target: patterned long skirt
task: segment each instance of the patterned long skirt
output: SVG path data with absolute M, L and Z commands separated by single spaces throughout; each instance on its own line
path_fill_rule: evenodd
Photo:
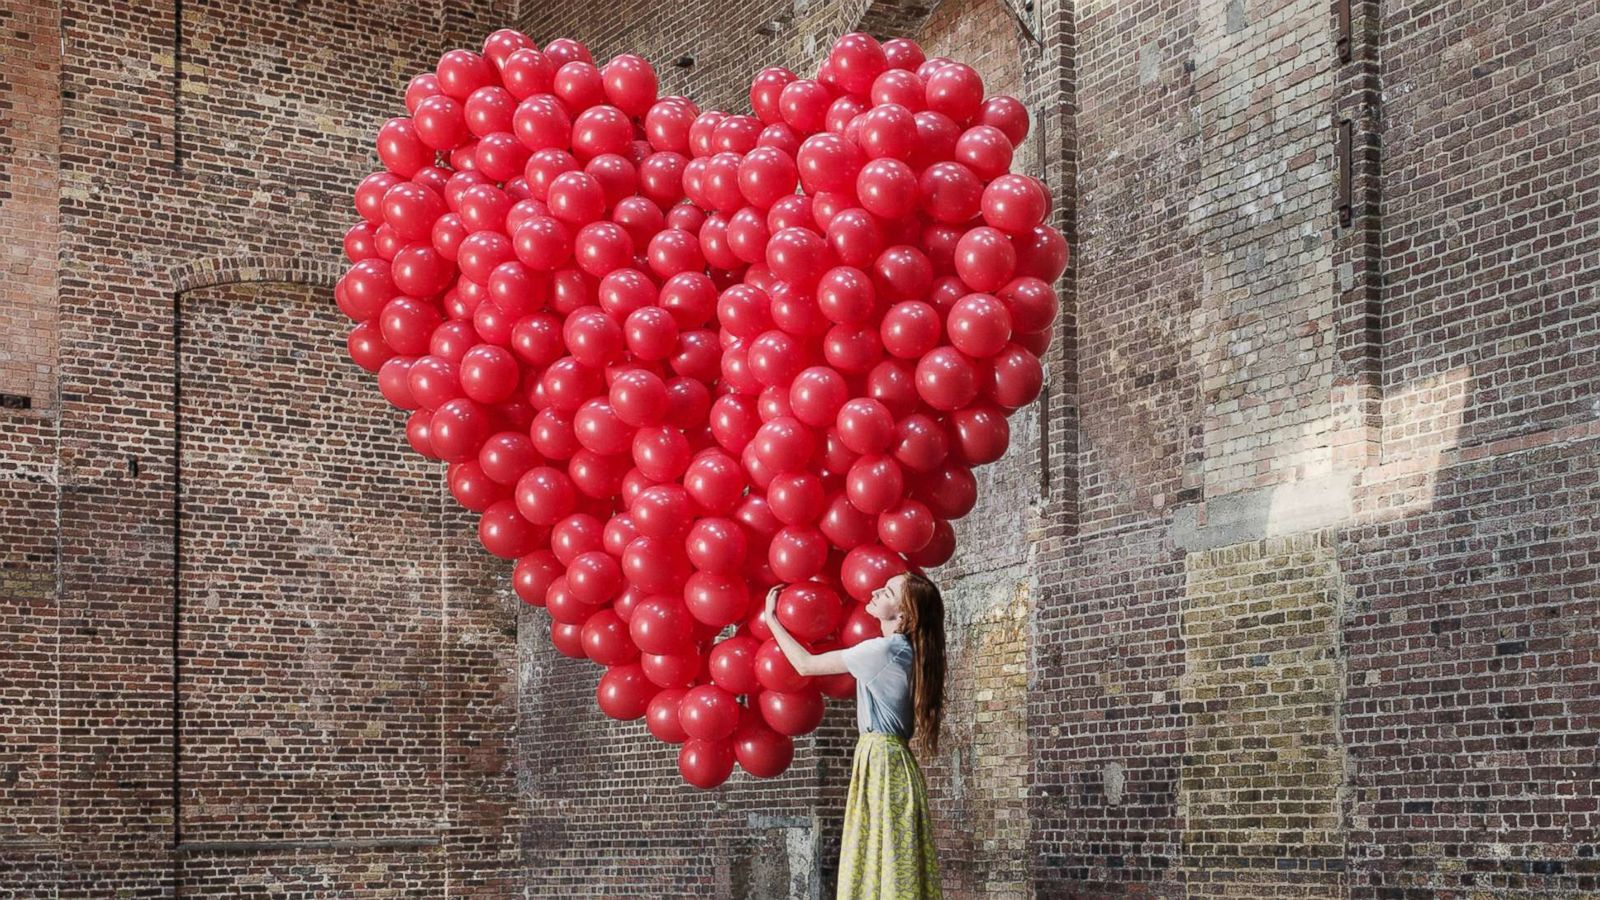
M 863 733 L 857 743 L 844 820 L 837 895 L 840 900 L 924 900 L 942 898 L 931 818 L 924 777 L 904 739 L 881 733 Z

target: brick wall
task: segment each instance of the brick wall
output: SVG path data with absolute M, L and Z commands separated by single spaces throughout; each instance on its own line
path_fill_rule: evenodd
M 6 90 L 5 219 L 8 276 L 4 281 L 4 389 L 34 396 L 31 411 L 0 410 L 1 635 L 8 647 L 0 769 L 6 809 L 0 829 L 0 894 L 72 897 L 259 894 L 308 897 L 341 894 L 504 895 L 517 865 L 515 783 L 510 766 L 515 703 L 512 609 L 500 569 L 470 545 L 463 518 L 447 508 L 440 480 L 398 454 L 402 422 L 379 405 L 343 356 L 329 293 L 353 182 L 372 167 L 373 108 L 398 109 L 403 77 L 460 40 L 511 18 L 506 4 L 392 4 L 366 9 L 286 3 L 177 4 L 8 4 L 0 15 Z M 182 518 L 175 518 L 173 483 L 182 484 Z M 418 538 L 398 534 L 393 522 L 416 524 Z M 386 508 L 402 491 L 408 514 Z M 46 327 L 19 336 L 23 319 Z M 425 537 L 428 554 L 407 552 Z
M 1044 400 L 1013 420 L 1013 450 L 982 476 L 983 503 L 960 527 L 963 551 L 938 574 L 951 600 L 949 730 L 942 754 L 926 761 L 950 896 L 1131 897 L 1578 897 L 1600 890 L 1594 797 L 1600 792 L 1600 590 L 1600 392 L 1595 173 L 1600 34 L 1585 3 L 1411 5 L 1355 0 L 1351 61 L 1340 61 L 1328 3 L 792 0 L 745 3 L 181 3 L 72 3 L 0 8 L 0 392 L 30 398 L 31 410 L 0 409 L 0 805 L 0 896 L 821 896 L 830 886 L 854 721 L 841 703 L 784 777 L 707 794 L 684 787 L 659 743 L 593 709 L 593 669 L 553 653 L 542 611 L 521 607 L 432 471 L 401 450 L 401 423 L 342 356 L 329 293 L 352 183 L 374 164 L 369 135 L 412 71 L 505 23 L 655 60 L 666 90 L 742 111 L 749 75 L 767 63 L 807 70 L 836 35 L 865 22 L 971 61 L 1036 112 L 1020 161 L 1050 181 L 1073 252 Z M 1348 226 L 1335 217 L 1334 115 L 1354 120 L 1356 205 Z
M 7 3 L 0 11 L 0 392 L 10 396 L 7 406 L 53 407 L 55 401 L 57 324 L 56 317 L 57 202 L 61 115 L 59 11 L 54 4 Z

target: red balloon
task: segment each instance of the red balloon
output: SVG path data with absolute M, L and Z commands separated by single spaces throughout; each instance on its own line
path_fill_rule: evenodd
M 918 359 L 939 345 L 942 330 L 938 312 L 929 304 L 918 301 L 904 301 L 890 308 L 884 316 L 880 327 L 882 343 L 885 349 L 895 356 L 905 359 Z
M 690 575 L 691 568 L 681 546 L 681 540 L 642 535 L 629 543 L 625 549 L 622 560 L 624 572 L 630 582 L 641 589 L 655 594 L 678 590 Z M 668 649 L 653 650 L 641 643 L 640 647 L 648 652 L 677 652 L 668 645 Z M 692 625 L 686 608 L 683 612 L 683 624 Z M 632 622 L 640 620 L 637 609 Z M 673 601 L 682 607 L 681 601 Z
M 796 419 L 786 417 L 772 420 L 759 427 L 751 441 L 756 456 L 775 473 L 799 471 L 809 460 L 815 449 L 815 439 L 811 432 Z
M 644 715 L 652 698 L 661 690 L 646 678 L 639 664 L 633 663 L 609 668 L 601 678 L 597 687 L 596 698 L 601 711 L 610 718 L 622 720 L 638 719 Z
M 453 462 L 475 458 L 481 446 L 491 434 L 493 425 L 489 412 L 475 402 L 465 398 L 457 398 L 446 403 L 434 413 L 429 426 L 430 444 L 439 458 L 449 462 Z
M 384 220 L 401 238 L 412 241 L 430 237 L 435 221 L 447 212 L 444 200 L 434 191 L 424 185 L 409 181 L 396 183 L 383 195 L 383 208 Z
M 415 358 L 394 356 L 383 363 L 378 372 L 378 383 L 380 391 L 386 400 L 396 407 L 405 410 L 416 410 L 421 404 L 412 394 L 409 384 L 409 371 L 415 362 Z
M 591 60 L 572 60 L 559 66 L 553 79 L 552 92 L 571 109 L 580 110 L 606 103 L 602 74 Z
M 754 668 L 756 679 L 764 690 L 794 692 L 803 690 L 809 686 L 812 680 L 809 676 L 800 676 L 789 662 L 775 640 L 767 639 L 760 647 L 756 654 Z
M 587 659 L 586 653 L 582 642 L 581 625 L 553 621 L 551 628 L 552 645 L 563 655 L 575 659 Z
M 779 98 L 784 87 L 796 79 L 796 75 L 787 69 L 779 67 L 768 67 L 759 72 L 752 81 L 749 94 L 752 109 L 762 122 L 770 124 L 782 121 L 782 114 L 779 103 Z
M 976 502 L 976 481 L 968 468 L 956 461 L 950 460 L 930 474 L 917 478 L 913 486 L 913 496 L 927 504 L 938 518 L 948 520 L 959 519 L 971 511 Z
M 551 529 L 550 546 L 557 559 L 565 566 L 571 566 L 580 555 L 604 549 L 601 525 L 596 517 L 587 513 L 575 513 L 556 523 Z M 585 602 L 599 604 L 610 598 L 585 598 Z
M 696 651 L 682 654 L 641 654 L 640 663 L 648 679 L 655 685 L 666 688 L 690 688 L 701 678 L 704 659 Z
M 780 734 L 794 736 L 811 732 L 820 724 L 825 710 L 825 704 L 819 691 L 814 688 L 795 692 L 764 691 L 759 697 L 760 712 L 767 725 Z
M 735 575 L 710 573 L 702 571 L 690 576 L 685 585 L 685 602 L 692 616 L 701 623 L 719 628 L 739 622 L 749 610 L 750 596 L 744 579 Z
M 861 146 L 868 157 L 873 159 L 890 157 L 900 160 L 909 159 L 916 148 L 917 138 L 917 129 L 913 111 L 897 103 L 887 102 L 878 105 L 864 114 L 861 125 Z
M 563 567 L 549 550 L 534 550 L 518 559 L 513 572 L 513 585 L 517 594 L 524 602 L 534 606 L 544 606 L 545 595 L 553 581 L 563 574 Z
M 782 150 L 772 147 L 756 147 L 748 152 L 738 164 L 738 186 L 743 198 L 758 209 L 766 209 L 783 197 L 793 194 L 798 183 L 798 170 L 795 160 Z
M 885 158 L 873 160 L 861 168 L 854 187 L 862 207 L 882 219 L 895 220 L 909 216 L 917 207 L 921 196 L 918 178 L 909 165 L 898 159 Z
M 888 62 L 883 48 L 875 39 L 864 33 L 856 32 L 841 36 L 834 44 L 827 61 L 841 87 L 855 94 L 866 94 L 877 77 L 888 68 Z
M 997 292 L 997 297 L 1005 306 L 1016 331 L 1022 333 L 1042 331 L 1052 324 L 1059 308 L 1059 303 L 1054 290 L 1049 284 L 1035 277 L 1024 276 L 1013 279 Z
M 911 564 L 923 569 L 930 569 L 946 563 L 955 553 L 955 537 L 953 529 L 947 521 L 936 518 L 933 536 L 923 548 L 908 555 L 907 559 Z
M 646 713 L 647 728 L 655 737 L 669 744 L 682 744 L 689 738 L 679 720 L 680 704 L 688 692 L 685 688 L 669 688 L 661 691 L 650 701 Z
M 733 511 L 738 505 L 748 482 L 742 469 L 736 460 L 724 453 L 713 451 L 706 451 L 697 456 L 686 471 L 684 479 L 684 487 L 698 506 L 708 514 L 724 515 Z
M 793 761 L 793 743 L 791 738 L 774 731 L 763 722 L 759 714 L 750 714 L 741 721 L 732 738 L 734 754 L 739 765 L 757 778 L 771 778 L 782 774 Z
M 866 322 L 873 314 L 876 302 L 876 292 L 870 277 L 860 269 L 847 266 L 840 266 L 829 270 L 819 281 L 816 292 L 819 309 L 832 322 L 849 325 L 856 325 Z
M 973 406 L 950 414 L 950 427 L 953 437 L 951 444 L 957 459 L 969 466 L 977 466 L 998 460 L 1004 454 L 1009 442 L 1009 427 L 1004 412 L 997 407 Z
M 695 621 L 682 600 L 668 596 L 657 596 L 643 601 L 635 607 L 629 623 L 632 639 L 642 652 L 654 654 L 682 654 L 691 647 L 694 635 Z
M 379 130 L 377 136 L 377 149 L 380 160 L 389 171 L 404 178 L 410 178 L 419 170 L 433 163 L 435 151 L 422 140 L 413 122 L 404 118 L 391 118 Z
M 659 482 L 673 481 L 683 474 L 690 461 L 690 450 L 688 442 L 680 430 L 671 426 L 660 425 L 641 428 L 634 436 L 632 443 L 632 458 L 642 473 L 651 480 Z
M 501 500 L 492 505 L 482 513 L 479 523 L 479 540 L 489 552 L 503 559 L 513 559 L 531 552 L 542 536 L 538 529 L 518 514 L 514 503 L 509 500 Z
M 452 494 L 465 508 L 478 512 L 484 512 L 492 505 L 510 494 L 506 488 L 486 476 L 476 461 L 451 463 L 447 476 L 447 481 Z
M 513 126 L 513 115 L 518 102 L 505 88 L 495 85 L 486 85 L 475 90 L 466 100 L 463 106 L 466 125 L 472 134 L 482 138 L 497 132 L 509 133 Z M 438 149 L 449 149 L 455 145 L 453 141 L 449 146 Z
M 1048 195 L 1038 181 L 1028 176 L 1012 174 L 1003 174 L 996 178 L 982 191 L 981 206 L 984 219 L 987 224 L 1013 235 L 1030 235 L 1033 229 L 1043 224 L 1048 208 Z
M 748 363 L 752 375 L 763 385 L 787 388 L 797 373 L 804 367 L 806 360 L 800 344 L 791 336 L 781 331 L 772 330 L 760 334 L 748 347 Z
M 994 402 L 1004 409 L 1014 410 L 1026 405 L 1038 397 L 1043 385 L 1043 372 L 1038 358 L 1028 350 L 1013 342 L 1004 348 L 994 357 L 994 383 L 991 391 Z
M 532 442 L 524 432 L 507 431 L 492 435 L 481 447 L 477 458 L 480 466 L 488 477 L 501 484 L 514 485 L 524 472 L 541 462 Z
M 828 542 L 818 528 L 807 525 L 789 525 L 774 535 L 768 553 L 768 561 L 775 575 L 781 580 L 787 582 L 803 581 L 816 576 L 821 570 L 826 561 L 828 552 Z
M 862 512 L 875 515 L 891 508 L 900 500 L 904 491 L 903 475 L 899 466 L 891 457 L 884 455 L 863 456 L 852 466 L 846 476 L 846 493 L 851 503 Z
M 352 329 L 347 339 L 347 349 L 352 359 L 363 369 L 369 372 L 378 372 L 386 361 L 394 356 L 394 351 L 383 341 L 380 329 L 371 322 L 362 322 Z
M 779 110 L 784 121 L 801 134 L 812 134 L 822 129 L 831 99 L 827 88 L 815 80 L 807 79 L 798 79 L 784 86 L 779 95 Z
M 897 462 L 914 472 L 930 472 L 939 466 L 948 455 L 949 445 L 944 428 L 932 418 L 922 413 L 914 413 L 896 423 L 892 452 Z
M 683 730 L 689 737 L 712 741 L 718 741 L 731 736 L 739 721 L 740 706 L 733 694 L 715 685 L 702 685 L 688 690 L 679 707 L 679 717 Z
M 421 101 L 428 97 L 441 93 L 437 77 L 431 72 L 424 72 L 413 77 L 408 83 L 404 97 L 407 110 L 414 115 Z
M 819 582 L 810 581 L 790 584 L 779 595 L 776 608 L 778 620 L 800 641 L 814 641 L 833 633 L 842 622 L 845 612 L 839 595 L 830 587 Z
M 997 128 L 1002 132 L 1013 147 L 1020 146 L 1029 131 L 1029 119 L 1026 109 L 1022 103 L 1013 97 L 1000 95 L 987 98 L 980 107 L 976 119 L 979 123 Z
M 819 235 L 805 228 L 789 227 L 776 230 L 769 239 L 766 249 L 766 264 L 778 277 L 798 287 L 808 288 L 816 283 L 826 264 L 828 251 L 827 245 Z
M 734 636 L 718 642 L 711 650 L 709 657 L 710 677 L 715 684 L 734 694 L 754 694 L 762 688 L 755 675 L 755 661 L 762 642 L 750 636 Z
M 985 189 L 982 181 L 965 165 L 955 162 L 937 162 L 925 169 L 919 179 L 919 192 L 922 209 L 940 223 L 964 224 L 978 214 Z
M 984 91 L 982 79 L 974 69 L 964 64 L 951 62 L 941 66 L 937 70 L 926 76 L 925 100 L 929 109 L 946 115 L 956 122 L 966 122 L 977 113 L 983 101 Z
M 841 582 L 850 596 L 863 603 L 869 599 L 872 592 L 883 586 L 890 578 L 908 571 L 905 563 L 899 555 L 876 543 L 856 547 L 847 554 L 841 566 Z
M 911 554 L 923 548 L 934 536 L 936 519 L 926 505 L 916 500 L 902 500 L 899 504 L 879 516 L 877 524 L 878 536 L 883 545 L 889 549 L 902 554 Z
M 708 790 L 720 786 L 731 773 L 735 759 L 731 740 L 710 741 L 689 739 L 680 751 L 678 764 L 680 773 L 687 782 L 699 788 Z
M 796 157 L 799 179 L 807 193 L 814 194 L 825 191 L 854 192 L 857 188 L 858 175 L 867 161 L 864 153 L 856 144 L 836 134 L 822 133 L 807 138 L 800 146 Z
M 968 405 L 976 397 L 978 389 L 978 374 L 971 361 L 953 348 L 939 347 L 922 358 L 916 366 L 916 385 L 918 393 L 930 406 L 940 410 L 953 410 Z
M 494 404 L 510 399 L 517 389 L 520 381 L 520 367 L 510 352 L 500 347 L 481 345 L 467 352 L 463 357 L 460 368 L 460 389 L 469 397 L 481 403 Z
M 790 385 L 788 400 L 795 417 L 805 424 L 814 427 L 825 427 L 834 421 L 849 395 L 849 389 L 843 377 L 833 369 L 823 366 L 813 366 L 799 373 Z
M 773 514 L 782 522 L 788 525 L 803 525 L 812 523 L 822 513 L 825 501 L 824 489 L 820 478 L 814 474 L 801 472 L 775 476 L 767 488 L 767 499 Z
M 843 444 L 855 454 L 878 454 L 888 447 L 893 437 L 895 422 L 892 415 L 885 405 L 875 399 L 858 398 L 848 402 L 841 408 L 837 417 L 838 433 Z
M 823 347 L 824 357 L 828 365 L 844 373 L 854 375 L 868 372 L 883 357 L 883 348 L 877 329 L 869 326 L 834 325 L 824 336 Z
M 696 521 L 685 539 L 685 548 L 695 569 L 720 575 L 732 575 L 743 565 L 746 542 L 742 528 L 732 520 L 721 517 L 708 517 Z
M 876 528 L 874 518 L 862 512 L 850 503 L 846 495 L 841 492 L 830 498 L 819 522 L 819 529 L 834 546 L 847 550 L 876 539 Z
M 890 302 L 921 299 L 927 295 L 932 286 L 933 272 L 931 260 L 921 251 L 908 245 L 897 245 L 890 247 L 878 256 L 873 269 L 874 282 L 880 296 Z
M 1069 248 L 1064 238 L 1058 230 L 1046 225 L 1035 227 L 1027 236 L 1019 236 L 1015 242 L 1017 260 L 1016 274 L 1040 279 L 1052 284 L 1064 271 L 1070 260 Z
M 396 297 L 384 305 L 378 321 L 384 342 L 397 353 L 407 355 L 419 355 L 427 352 L 432 332 L 443 321 L 437 307 L 408 297 Z
M 547 466 L 541 466 L 530 470 L 519 479 L 515 488 L 517 506 L 523 516 L 536 524 L 551 525 L 571 514 L 576 505 L 576 494 L 571 481 L 563 471 Z
M 875 262 L 885 245 L 883 229 L 873 217 L 863 209 L 847 209 L 833 216 L 826 227 L 828 243 L 836 255 L 847 265 L 861 268 Z
M 515 50 L 505 57 L 501 65 L 501 77 L 508 91 L 519 100 L 524 100 L 535 94 L 548 92 L 551 87 L 556 66 L 548 56 L 533 46 Z
M 471 234 L 462 241 L 458 249 L 456 262 L 463 276 L 481 285 L 486 285 L 496 267 L 517 257 L 515 247 L 503 234 L 495 231 L 481 231 Z
M 568 590 L 581 602 L 598 606 L 611 601 L 625 587 L 621 568 L 614 558 L 601 550 L 592 550 L 581 554 L 573 559 L 566 573 Z
M 629 510 L 636 527 L 646 536 L 661 538 L 681 538 L 689 530 L 694 513 L 694 503 L 686 489 L 679 484 L 656 484 L 644 489 L 632 503 Z
M 639 650 L 632 642 L 628 632 L 628 625 L 611 609 L 601 609 L 589 617 L 582 627 L 581 635 L 585 651 L 589 659 L 604 666 L 626 665 L 639 658 Z
M 1016 250 L 1003 232 L 989 227 L 979 227 L 968 231 L 957 244 L 955 255 L 955 267 L 958 275 L 973 291 L 990 292 L 998 290 L 1009 282 L 1016 270 L 1017 262 Z
M 881 621 L 867 612 L 864 606 L 856 606 L 849 614 L 840 630 L 841 642 L 847 647 L 855 646 L 863 641 L 884 636 Z
M 624 478 L 628 474 L 630 460 L 625 454 L 611 455 L 602 455 L 583 447 L 574 453 L 568 463 L 568 472 L 574 486 L 587 497 L 602 501 L 609 500 L 624 486 Z
M 966 296 L 953 305 L 949 313 L 947 323 L 950 339 L 955 348 L 970 357 L 985 358 L 995 355 L 1010 342 L 1012 322 L 1010 313 L 1000 300 L 988 294 L 974 293 Z
M 613 59 L 601 71 L 605 95 L 610 102 L 628 116 L 643 116 L 656 101 L 658 82 L 654 70 L 646 60 L 636 55 L 624 54 Z
M 909 162 L 916 168 L 922 168 L 938 162 L 950 160 L 953 156 L 955 144 L 961 133 L 961 126 L 945 114 L 931 110 L 921 110 L 914 114 L 918 132 L 918 145 Z

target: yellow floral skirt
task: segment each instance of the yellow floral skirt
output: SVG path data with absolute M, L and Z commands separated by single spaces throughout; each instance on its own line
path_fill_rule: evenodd
M 858 740 L 845 812 L 837 892 L 839 900 L 925 900 L 942 897 L 929 804 L 923 776 L 905 739 L 881 733 L 863 733 Z

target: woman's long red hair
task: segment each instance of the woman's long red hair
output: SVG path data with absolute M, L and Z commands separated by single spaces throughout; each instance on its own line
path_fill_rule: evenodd
M 939 589 L 930 579 L 920 573 L 907 572 L 901 611 L 901 631 L 907 636 L 913 651 L 910 685 L 914 716 L 911 736 L 920 736 L 930 752 L 937 753 L 942 716 L 946 664 L 943 602 Z

